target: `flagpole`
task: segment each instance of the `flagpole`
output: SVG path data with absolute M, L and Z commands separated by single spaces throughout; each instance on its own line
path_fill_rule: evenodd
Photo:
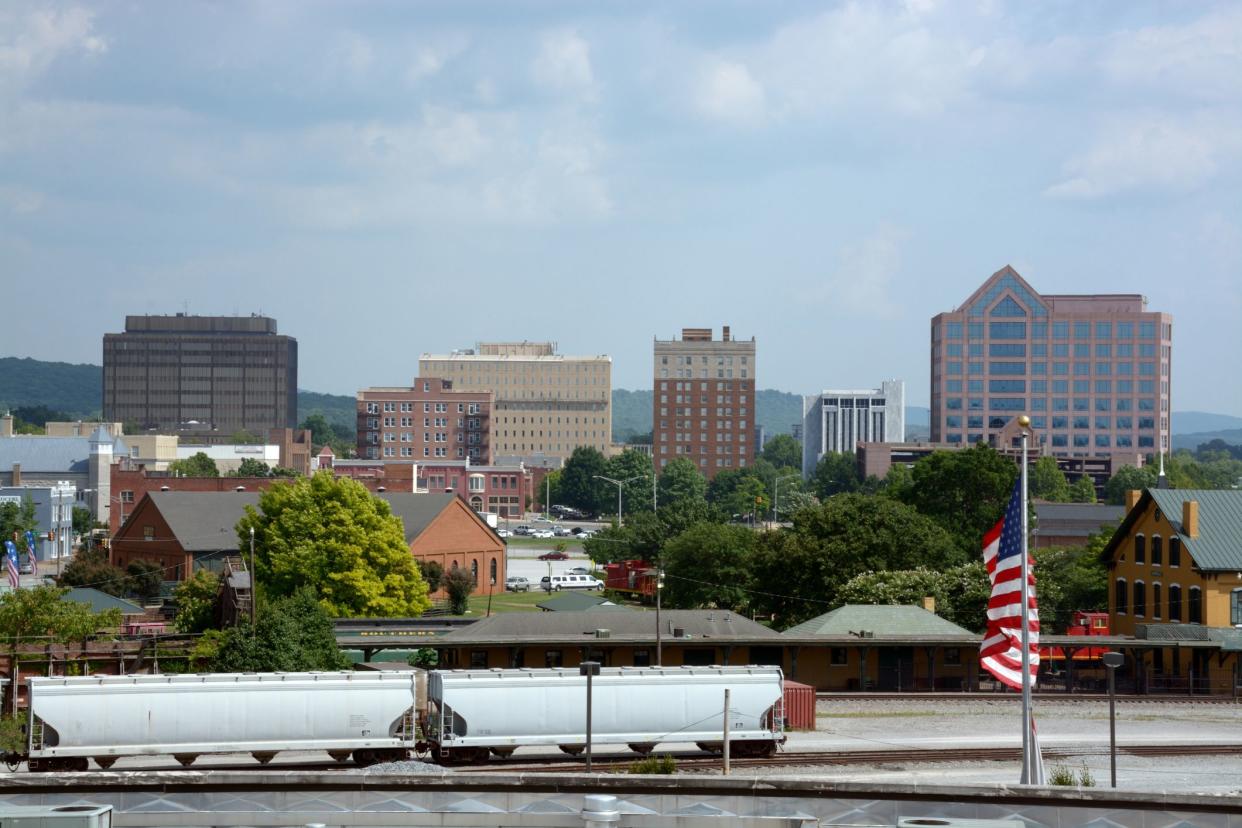
M 1021 441 L 1021 543 L 1020 552 L 1021 560 L 1020 579 L 1021 625 L 1022 707 L 1023 764 L 1020 784 L 1034 784 L 1033 775 L 1034 764 L 1032 760 L 1031 703 L 1030 680 L 1031 676 L 1030 651 L 1029 574 L 1028 531 L 1028 461 L 1029 417 L 1022 415 L 1017 420 L 1022 430 Z

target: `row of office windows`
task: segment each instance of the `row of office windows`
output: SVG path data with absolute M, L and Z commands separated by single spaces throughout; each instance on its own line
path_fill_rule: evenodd
M 1050 400 L 1045 397 L 1033 397 L 1030 401 L 1031 411 L 1046 411 L 1050 409 L 1055 412 L 1072 410 L 1078 412 L 1094 411 L 1102 413 L 1111 412 L 1156 411 L 1156 400 L 1152 398 L 1120 398 L 1114 399 L 1110 397 L 1055 397 Z M 945 409 L 953 411 L 966 409 L 980 411 L 985 409 L 984 397 L 973 398 L 949 397 L 945 399 Z M 991 403 L 1000 400 L 1025 400 L 1025 398 L 989 397 L 988 410 L 1010 410 L 1014 403 L 1004 402 L 998 407 Z M 1022 388 L 999 386 L 988 389 L 992 391 L 1021 391 Z M 1167 400 L 1162 400 L 1160 411 L 1167 411 Z M 1032 393 L 1047 393 L 1042 389 L 1032 388 Z M 1091 393 L 1085 390 L 1074 393 Z M 1022 410 L 1020 405 L 1012 410 Z
M 1072 428 L 1076 430 L 1086 430 L 1093 429 L 1106 431 L 1117 430 L 1134 430 L 1135 419 L 1131 417 L 1120 417 L 1060 416 L 1032 416 L 1032 428 L 1043 430 L 1050 427 L 1054 430 L 1066 430 Z M 986 418 L 989 428 L 1003 428 L 1010 418 L 1006 416 L 998 416 L 986 417 L 982 415 L 946 415 L 944 419 L 945 428 L 960 429 L 965 421 L 966 428 L 982 428 Z M 1137 421 L 1139 430 L 1151 431 L 1155 429 L 1155 420 L 1151 417 L 1139 417 Z
M 1099 359 L 1131 359 L 1135 356 L 1154 359 L 1157 355 L 1157 345 L 1153 343 L 1139 343 L 1136 351 L 1132 343 L 1095 343 L 1094 358 Z M 1050 353 L 1047 343 L 1031 343 L 1029 347 L 1025 342 L 993 342 L 988 344 L 987 355 L 991 357 L 1028 357 L 1047 357 Z M 1074 343 L 1072 350 L 1069 343 L 1052 343 L 1051 357 L 1083 359 L 1091 359 L 1093 350 L 1090 343 Z M 983 342 L 972 342 L 964 345 L 960 342 L 947 342 L 944 346 L 944 356 L 949 357 L 983 357 L 985 352 Z M 1160 350 L 1160 356 L 1167 360 L 1171 354 L 1170 346 L 1163 346 Z
M 1009 376 L 1049 376 L 1049 365 L 1048 361 L 1019 362 L 1013 361 L 990 361 L 985 372 L 984 361 L 969 361 L 964 363 L 959 360 L 951 359 L 944 362 L 944 374 L 948 376 L 961 376 L 963 371 L 972 376 L 992 375 Z M 1070 376 L 1088 377 L 1135 376 L 1135 362 L 1051 362 L 1051 376 Z M 1137 362 L 1137 376 L 1157 376 L 1157 362 Z M 1159 365 L 1159 376 L 1169 376 L 1169 367 L 1167 361 Z
M 1133 340 L 1137 332 L 1137 339 L 1156 339 L 1157 325 L 1156 321 L 1122 322 L 1055 321 L 1029 323 L 1030 340 L 1066 340 L 1072 338 L 1076 340 Z M 964 332 L 967 339 L 983 339 L 985 322 L 946 322 L 943 327 L 943 338 L 947 340 L 961 340 Z M 992 339 L 1027 339 L 1028 322 L 986 322 L 988 335 Z M 1166 323 L 1161 326 L 1163 339 L 1171 339 L 1171 325 Z
M 1093 444 L 1095 448 L 1104 449 L 1115 447 L 1120 448 L 1155 448 L 1155 436 L 1140 435 L 1136 437 L 1128 435 L 1095 434 L 1093 440 L 1091 434 L 1074 434 L 1052 433 L 1049 442 L 1053 448 L 1090 448 Z M 986 435 L 982 433 L 973 433 L 949 432 L 943 437 L 947 443 L 963 443 L 971 445 L 986 441 Z M 989 428 L 1000 428 L 1004 426 L 989 426 Z

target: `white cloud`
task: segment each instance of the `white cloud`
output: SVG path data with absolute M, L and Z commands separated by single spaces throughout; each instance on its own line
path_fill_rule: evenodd
M 894 281 L 901 271 L 901 252 L 906 233 L 891 225 L 881 224 L 872 233 L 840 248 L 836 268 L 824 277 L 816 301 L 830 308 L 839 308 L 851 317 L 890 319 L 898 315 L 897 310 L 901 305 L 892 295 Z
M 739 125 L 753 125 L 762 121 L 765 114 L 765 92 L 762 86 L 751 74 L 747 67 L 741 63 L 722 60 L 712 60 L 700 70 L 692 98 L 698 111 L 709 118 Z
M 446 65 L 465 50 L 467 43 L 466 38 L 454 36 L 434 45 L 423 47 L 417 50 L 406 71 L 406 81 L 413 85 L 439 75 Z
M 533 78 L 540 87 L 555 93 L 568 95 L 583 101 L 594 101 L 597 95 L 596 83 L 592 67 L 588 42 L 573 30 L 564 29 L 546 33 L 541 37 L 539 49 L 532 67 Z
M 1045 195 L 1056 198 L 1091 199 L 1138 191 L 1184 192 L 1194 190 L 1206 183 L 1225 166 L 1232 163 L 1242 151 L 1242 129 L 1234 117 L 1208 113 L 1185 117 L 1164 113 L 1142 113 L 1137 115 L 1113 117 L 1098 133 L 1091 147 L 1065 165 L 1066 178 L 1045 190 Z
M 62 55 L 73 53 L 96 55 L 106 52 L 108 48 L 107 40 L 94 32 L 94 13 L 80 7 L 72 7 L 62 10 L 40 10 L 21 15 L 11 10 L 0 12 L 0 86 L 11 84 L 19 85 L 42 72 Z
M 1217 100 L 1235 103 L 1242 92 L 1242 7 L 1233 4 L 1184 24 L 1156 25 L 1117 33 L 1106 40 L 1101 63 L 1108 76 L 1116 82 L 1134 85 L 1149 91 L 1162 90 L 1184 99 Z

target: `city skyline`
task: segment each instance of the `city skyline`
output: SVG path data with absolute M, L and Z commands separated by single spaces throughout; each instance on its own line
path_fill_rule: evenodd
M 0 11 L 0 234 L 9 313 L 0 334 L 0 354 L 100 365 L 102 335 L 121 330 L 127 313 L 267 314 L 300 343 L 299 385 L 334 395 L 413 381 L 419 352 L 441 353 L 488 340 L 557 340 L 561 353 L 611 355 L 614 389 L 649 389 L 651 340 L 673 337 L 683 326 L 732 327 L 756 338 L 759 385 L 805 395 L 830 387 L 869 387 L 877 376 L 903 379 L 911 406 L 928 406 L 928 320 L 955 307 L 989 275 L 1010 264 L 1041 293 L 1138 293 L 1177 321 L 1173 407 L 1242 415 L 1242 388 L 1196 368 L 1242 357 L 1242 216 L 1236 198 L 1242 161 L 1242 9 L 1227 3 L 1190 6 L 981 3 L 592 5 L 494 4 L 198 6 L 14 3 Z M 411 351 L 367 347 L 376 323 L 404 325 Z

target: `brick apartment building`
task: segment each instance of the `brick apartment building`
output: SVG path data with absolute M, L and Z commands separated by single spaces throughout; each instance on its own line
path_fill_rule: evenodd
M 419 376 L 411 387 L 377 387 L 357 391 L 357 451 L 360 458 L 375 460 L 412 462 L 417 461 L 468 460 L 484 465 L 491 464 L 493 453 L 492 439 L 494 396 L 490 391 L 464 391 L 455 389 L 452 380 Z
M 755 340 L 738 340 L 732 337 L 729 326 L 723 326 L 721 340 L 713 340 L 711 328 L 683 328 L 681 340 L 654 340 L 653 458 L 659 470 L 678 457 L 690 459 L 709 480 L 720 470 L 744 467 L 752 463 L 755 455 Z
M 494 392 L 493 443 L 496 453 L 528 458 L 539 454 L 567 459 L 576 447 L 589 446 L 607 454 L 611 441 L 611 358 L 607 356 L 568 356 L 555 353 L 555 342 L 523 342 L 519 343 L 478 343 L 475 349 L 457 351 L 447 355 L 422 354 L 419 363 L 419 374 L 448 378 L 457 389 Z
M 1169 451 L 1172 316 L 1149 310 L 1142 295 L 1040 295 L 1008 265 L 991 276 L 961 307 L 931 319 L 931 441 L 962 445 L 1001 440 L 1008 424 L 1019 414 L 1029 414 L 1034 437 L 1045 453 L 1069 457 L 1099 457 L 1116 453 L 1145 455 Z
M 140 428 L 169 434 L 188 430 L 201 432 L 200 439 L 207 440 L 209 434 L 228 436 L 243 430 L 262 436 L 274 428 L 293 428 L 297 420 L 297 340 L 277 333 L 276 319 L 255 315 L 247 317 L 193 316 L 179 313 L 175 315 L 127 315 L 124 333 L 105 334 L 103 342 L 103 420 L 136 423 Z

